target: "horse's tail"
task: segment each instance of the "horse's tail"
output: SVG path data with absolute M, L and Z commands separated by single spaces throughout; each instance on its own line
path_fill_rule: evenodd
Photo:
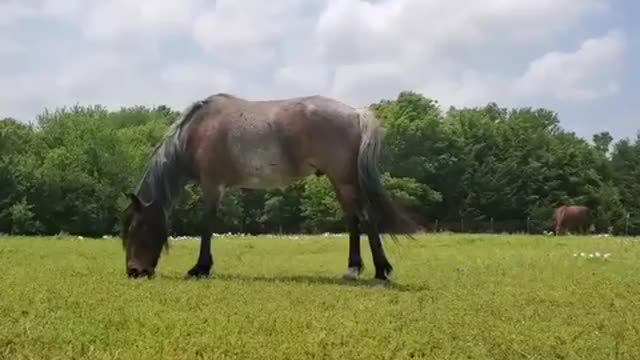
M 363 214 L 368 221 L 378 225 L 378 230 L 384 233 L 409 235 L 419 230 L 419 226 L 414 222 L 396 206 L 383 186 L 381 175 L 378 170 L 377 166 L 383 141 L 383 131 L 373 111 L 367 108 L 358 109 L 361 138 L 357 162 L 358 178 Z

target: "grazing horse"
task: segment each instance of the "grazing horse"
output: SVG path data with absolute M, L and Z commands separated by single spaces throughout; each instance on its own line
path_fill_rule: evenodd
M 123 212 L 121 237 L 126 254 L 126 271 L 129 277 L 151 277 L 154 273 L 163 247 L 168 247 L 168 219 L 178 196 L 188 182 L 198 184 L 203 191 L 204 206 L 199 253 L 196 264 L 187 272 L 187 277 L 208 277 L 213 267 L 213 256 L 211 248 L 212 226 L 224 190 L 230 188 L 267 189 L 284 186 L 310 175 L 327 176 L 348 221 L 349 243 L 348 266 L 344 278 L 357 279 L 363 268 L 360 250 L 360 233 L 367 234 L 372 253 L 376 279 L 387 280 L 393 269 L 384 252 L 379 233 L 411 235 L 420 228 L 395 205 L 383 187 L 377 166 L 383 139 L 383 129 L 370 109 L 354 108 L 332 99 L 320 96 L 313 96 L 274 100 L 251 101 L 227 94 L 216 94 L 190 105 L 171 126 L 155 150 L 144 175 L 134 193 L 128 193 L 130 204 Z
M 587 233 L 592 223 L 592 216 L 589 208 L 584 206 L 569 206 L 563 205 L 555 209 L 555 229 L 556 235 L 560 235 L 562 233 L 566 233 L 567 229 L 576 230 L 581 234 Z

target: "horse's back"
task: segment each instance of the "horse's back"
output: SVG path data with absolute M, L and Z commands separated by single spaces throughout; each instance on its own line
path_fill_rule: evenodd
M 256 100 L 252 100 L 225 93 L 220 93 L 208 97 L 209 108 L 220 110 L 224 112 L 237 112 L 250 113 L 252 121 L 260 122 L 267 121 L 278 121 L 277 117 L 296 109 L 304 111 L 305 116 L 297 119 L 306 121 L 311 120 L 318 116 L 329 117 L 338 120 L 352 116 L 356 114 L 356 109 L 342 102 L 332 98 L 320 95 L 313 95 L 307 96 L 276 99 Z M 237 119 L 234 117 L 229 120 Z
M 268 100 L 249 100 L 226 94 L 216 94 L 207 98 L 207 104 L 198 124 L 192 128 L 192 136 L 199 145 L 191 148 L 199 158 L 198 162 L 211 176 L 222 167 L 226 173 L 224 182 L 231 186 L 254 188 L 267 188 L 284 186 L 292 181 L 316 172 L 325 172 L 330 163 L 327 159 L 337 163 L 348 151 L 347 146 L 356 142 L 357 128 L 356 113 L 354 109 L 338 101 L 317 95 L 284 99 Z

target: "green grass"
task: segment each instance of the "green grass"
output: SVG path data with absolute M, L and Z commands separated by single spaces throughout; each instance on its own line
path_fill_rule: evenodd
M 301 237 L 297 240 L 277 237 L 228 237 L 214 239 L 216 277 L 204 280 L 183 280 L 183 275 L 194 264 L 199 243 L 192 241 L 175 241 L 169 254 L 162 257 L 155 280 L 128 280 L 124 271 L 124 255 L 119 241 L 66 238 L 0 238 L 0 359 L 311 359 L 637 359 L 640 355 L 640 241 L 619 238 L 464 235 L 436 235 L 385 243 L 386 252 L 396 269 L 393 286 L 377 286 L 372 282 L 373 268 L 365 237 L 362 243 L 366 268 L 363 279 L 356 283 L 344 282 L 340 278 L 347 265 L 347 237 Z M 608 260 L 573 257 L 576 252 L 612 253 Z

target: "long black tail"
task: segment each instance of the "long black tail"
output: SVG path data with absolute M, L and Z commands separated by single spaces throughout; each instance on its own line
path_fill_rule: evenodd
M 376 224 L 381 233 L 410 235 L 420 230 L 419 226 L 406 215 L 392 200 L 382 184 L 382 179 L 377 166 L 380 156 L 383 139 L 383 129 L 380 125 L 373 111 L 367 108 L 358 109 L 360 124 L 361 140 L 357 162 L 359 186 L 363 208 L 367 220 Z

